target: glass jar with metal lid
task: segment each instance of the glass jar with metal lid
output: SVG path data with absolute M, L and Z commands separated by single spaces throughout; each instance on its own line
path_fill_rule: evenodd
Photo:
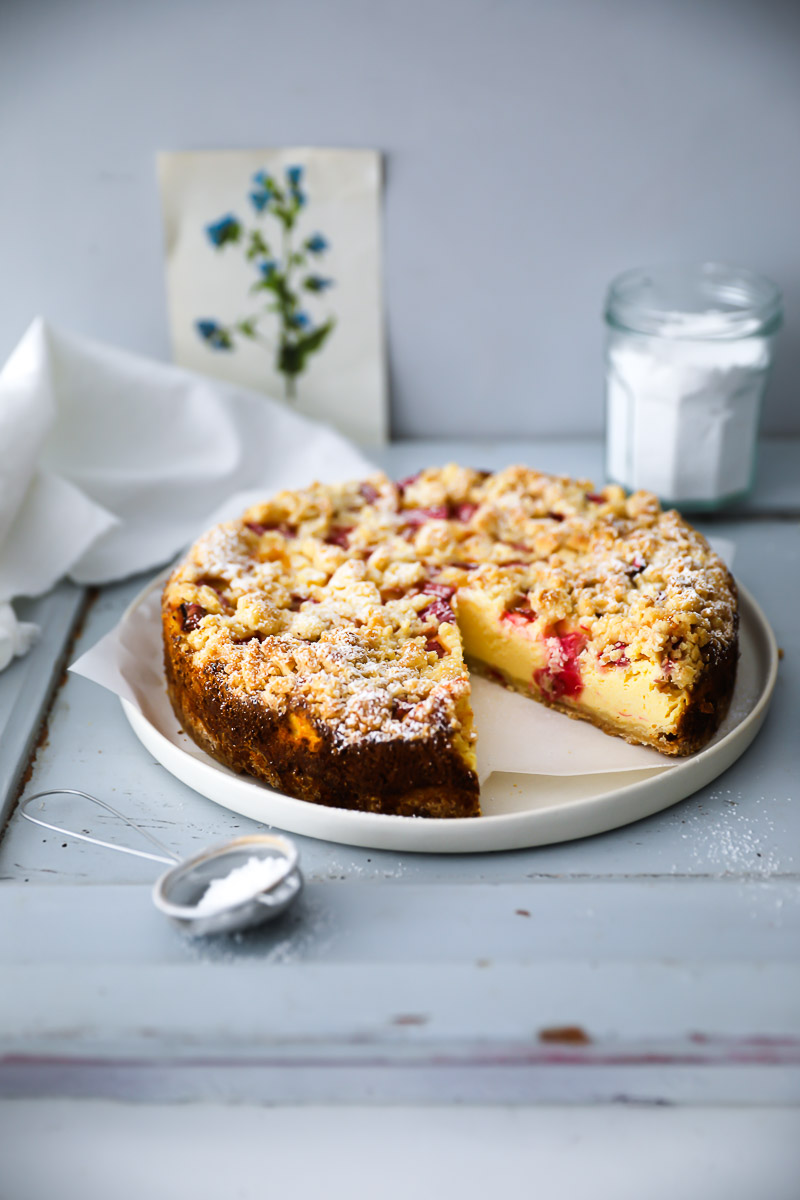
M 781 294 L 770 280 L 742 268 L 709 263 L 697 266 L 635 269 L 613 280 L 606 299 L 607 357 L 606 468 L 609 479 L 631 489 L 643 488 L 655 492 L 663 502 L 695 509 L 712 509 L 745 497 L 752 488 L 761 402 L 772 358 L 774 336 L 782 321 Z

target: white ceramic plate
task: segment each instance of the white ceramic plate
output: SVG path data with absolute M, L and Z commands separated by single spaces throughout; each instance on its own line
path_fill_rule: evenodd
M 176 723 L 163 690 L 163 702 L 147 717 L 123 699 L 124 712 L 140 741 L 168 771 L 199 793 L 234 812 L 293 833 L 369 848 L 436 853 L 484 852 L 537 846 L 583 837 L 620 827 L 673 805 L 718 777 L 748 748 L 763 723 L 776 681 L 778 654 L 774 635 L 760 607 L 740 586 L 740 663 L 731 716 L 713 742 L 698 754 L 662 769 L 591 775 L 551 776 L 494 773 L 481 790 L 483 817 L 445 820 L 391 816 L 324 807 L 286 796 L 249 777 L 238 775 L 213 761 L 185 736 L 175 732 Z

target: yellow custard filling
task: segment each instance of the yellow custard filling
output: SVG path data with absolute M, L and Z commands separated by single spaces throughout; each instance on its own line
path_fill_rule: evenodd
M 630 661 L 622 650 L 616 660 L 602 663 L 579 628 L 561 629 L 559 635 L 548 636 L 547 624 L 526 609 L 507 610 L 501 598 L 491 597 L 477 589 L 463 589 L 458 600 L 458 622 L 466 656 L 503 675 L 504 680 L 519 690 L 567 707 L 575 707 L 602 726 L 612 725 L 634 733 L 655 735 L 677 730 L 686 707 L 686 694 L 671 686 L 660 664 L 644 659 Z

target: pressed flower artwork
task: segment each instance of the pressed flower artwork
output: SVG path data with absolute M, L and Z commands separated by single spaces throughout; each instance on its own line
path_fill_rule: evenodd
M 325 420 L 362 442 L 378 442 L 385 437 L 387 418 L 379 249 L 380 160 L 376 152 L 298 149 L 160 154 L 159 170 L 166 234 L 168 300 L 174 359 L 181 365 L 263 391 L 307 415 Z
M 283 377 L 286 397 L 293 400 L 297 393 L 297 379 L 305 371 L 309 358 L 321 350 L 334 328 L 335 317 L 315 321 L 303 307 L 304 293 L 321 294 L 335 282 L 311 269 L 314 260 L 325 254 L 330 244 L 318 231 L 300 241 L 295 237 L 300 213 L 307 203 L 307 195 L 303 188 L 304 167 L 295 164 L 285 168 L 284 177 L 277 180 L 262 168 L 254 174 L 249 199 L 255 214 L 254 223 L 248 225 L 232 212 L 204 227 L 210 243 L 217 250 L 227 246 L 237 246 L 257 276 L 248 291 L 252 299 L 249 313 L 227 324 L 206 316 L 195 321 L 197 334 L 213 351 L 232 351 L 241 337 L 253 340 L 273 354 L 275 369 Z M 269 329 L 277 327 L 271 338 Z M 264 227 L 268 217 L 273 220 Z

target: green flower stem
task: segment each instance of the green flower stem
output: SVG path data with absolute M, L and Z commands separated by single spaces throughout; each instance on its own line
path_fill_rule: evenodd
M 288 297 L 290 293 L 290 281 L 292 265 L 291 260 L 291 233 L 287 223 L 283 223 L 282 236 L 282 250 L 286 293 L 281 298 L 281 317 L 282 321 L 281 342 L 283 347 L 288 341 L 289 319 L 292 313 Z M 296 384 L 295 377 L 288 371 L 285 375 L 285 394 L 287 399 L 293 400 L 296 395 Z
M 243 317 L 227 328 L 208 318 L 194 322 L 199 334 L 213 350 L 232 350 L 238 338 L 247 338 L 275 355 L 275 368 L 284 378 L 286 399 L 296 398 L 299 377 L 306 368 L 309 358 L 319 352 L 335 327 L 333 316 L 316 326 L 302 310 L 303 291 L 322 292 L 329 282 L 316 276 L 299 277 L 297 293 L 293 289 L 293 280 L 297 273 L 308 270 L 308 253 L 320 253 L 328 247 L 320 234 L 300 244 L 298 251 L 293 248 L 293 233 L 299 213 L 307 199 L 301 191 L 293 170 L 286 169 L 287 189 L 282 189 L 264 170 L 254 177 L 254 182 L 266 190 L 251 196 L 256 212 L 256 224 L 247 228 L 232 214 L 205 228 L 215 248 L 238 243 L 244 252 L 245 259 L 261 276 L 250 288 L 250 295 L 259 293 L 265 300 L 259 312 Z M 280 223 L 279 237 L 267 241 L 260 231 L 269 216 Z M 274 342 L 263 335 L 261 326 L 268 321 L 277 336 Z M 297 179 L 302 169 L 297 169 Z

